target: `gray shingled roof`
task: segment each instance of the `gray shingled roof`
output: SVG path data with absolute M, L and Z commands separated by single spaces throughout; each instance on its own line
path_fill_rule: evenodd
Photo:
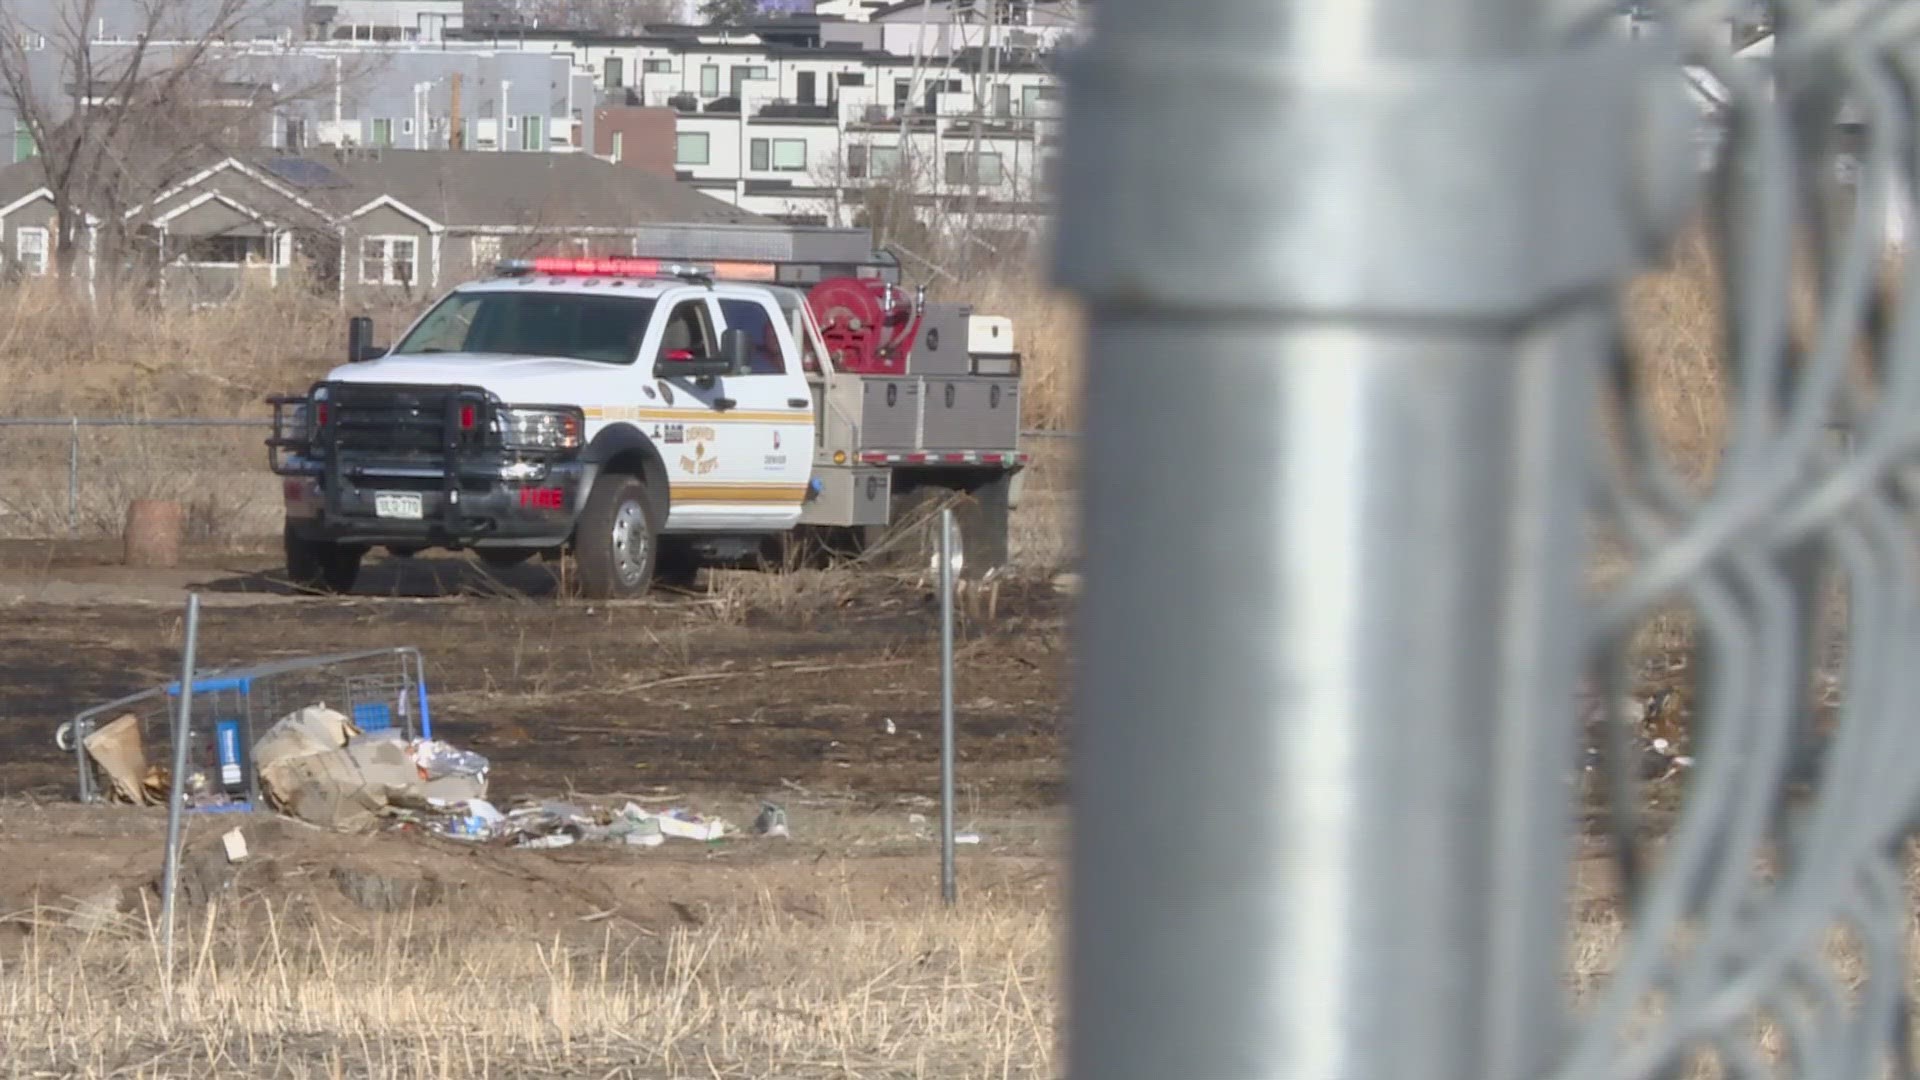
M 765 223 L 767 219 L 708 196 L 681 182 L 578 154 L 470 151 L 359 150 L 339 152 L 311 151 L 301 157 L 336 175 L 342 183 L 289 184 L 310 200 L 336 213 L 347 213 L 385 194 L 446 226 L 624 227 L 652 223 Z M 250 162 L 276 175 L 289 172 L 262 154 Z
M 561 230 L 572 227 L 622 228 L 646 224 L 771 224 L 771 220 L 705 195 L 685 183 L 578 154 L 472 151 L 362 150 L 340 153 L 321 149 L 298 156 L 295 168 L 284 165 L 288 156 L 267 151 L 241 155 L 242 159 L 332 215 L 345 215 L 385 194 L 449 228 L 516 226 Z M 0 168 L 0 206 L 44 185 L 38 162 L 27 161 Z

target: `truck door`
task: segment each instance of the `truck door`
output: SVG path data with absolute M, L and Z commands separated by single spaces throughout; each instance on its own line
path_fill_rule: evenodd
M 665 379 L 659 389 L 662 408 L 648 411 L 647 428 L 663 456 L 670 482 L 673 507 L 669 528 L 696 531 L 782 531 L 797 524 L 811 467 L 811 413 L 803 377 L 783 374 L 788 365 L 756 355 L 749 374 L 724 376 L 703 387 L 698 379 Z M 659 356 L 681 351 L 704 357 L 718 355 L 719 331 L 726 326 L 720 305 L 705 293 L 674 301 L 667 310 L 657 348 Z
M 745 330 L 752 344 L 748 374 L 727 377 L 723 383 L 742 421 L 728 425 L 729 432 L 736 433 L 738 481 L 764 496 L 768 527 L 786 530 L 798 524 L 812 471 L 813 431 L 812 399 L 797 353 L 793 350 L 776 302 L 768 295 L 717 298 L 723 328 Z

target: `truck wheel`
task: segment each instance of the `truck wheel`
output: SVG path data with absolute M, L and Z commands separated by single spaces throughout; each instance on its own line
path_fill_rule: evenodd
M 657 551 L 660 522 L 656 521 L 646 485 L 638 477 L 607 475 L 594 485 L 575 529 L 575 549 L 579 592 L 589 599 L 629 598 L 645 595 L 651 584 Z
M 284 546 L 289 581 L 302 592 L 346 594 L 350 593 L 357 578 L 364 552 L 362 548 L 309 539 L 300 535 L 290 526 L 284 529 Z

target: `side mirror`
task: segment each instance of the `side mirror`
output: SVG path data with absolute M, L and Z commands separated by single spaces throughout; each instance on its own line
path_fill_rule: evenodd
M 349 319 L 348 330 L 348 363 L 355 363 L 373 360 L 385 355 L 387 349 L 372 344 L 373 326 L 371 318 L 367 316 L 355 316 Z
M 654 377 L 662 378 L 712 379 L 733 373 L 730 363 L 725 357 L 700 358 L 688 350 L 671 350 L 661 354 L 654 368 Z
M 722 356 L 729 365 L 729 374 L 744 374 L 751 370 L 751 360 L 753 349 L 753 343 L 747 331 L 738 328 L 724 330 L 721 336 L 720 349 Z

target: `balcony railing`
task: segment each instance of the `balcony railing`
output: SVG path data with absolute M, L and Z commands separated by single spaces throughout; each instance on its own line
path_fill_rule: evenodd
M 833 105 L 796 103 L 777 99 L 761 106 L 754 115 L 758 118 L 771 119 L 814 120 L 830 121 L 836 119 L 836 109 Z

